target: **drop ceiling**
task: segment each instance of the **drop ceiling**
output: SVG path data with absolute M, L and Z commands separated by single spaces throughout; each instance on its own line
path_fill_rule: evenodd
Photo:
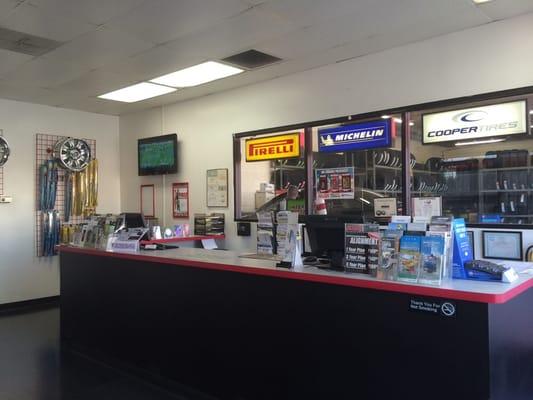
M 469 0 L 164 0 L 0 0 L 0 27 L 60 42 L 59 46 L 38 57 L 0 48 L 0 98 L 4 98 L 99 113 L 117 115 L 194 98 L 309 69 L 444 34 L 469 28 L 533 11 L 533 0 L 501 0 L 475 5 Z M 144 101 L 127 104 L 96 98 L 102 94 L 209 60 L 219 60 L 250 49 L 255 49 L 282 59 L 278 62 L 231 77 Z

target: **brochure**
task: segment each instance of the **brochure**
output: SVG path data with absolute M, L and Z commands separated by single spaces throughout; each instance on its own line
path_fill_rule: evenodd
M 377 272 L 377 278 L 385 280 L 394 280 L 397 268 L 400 246 L 400 239 L 403 235 L 403 231 L 394 231 L 388 230 L 383 233 L 381 240 L 381 256 L 380 265 Z
M 422 237 L 418 236 L 403 236 L 400 240 L 400 251 L 398 269 L 398 281 L 416 282 L 417 280 L 421 256 L 420 250 Z
M 442 281 L 442 275 L 444 267 L 444 237 L 440 236 L 429 236 L 421 238 L 421 266 L 419 271 L 418 282 L 421 283 L 436 285 L 440 285 Z

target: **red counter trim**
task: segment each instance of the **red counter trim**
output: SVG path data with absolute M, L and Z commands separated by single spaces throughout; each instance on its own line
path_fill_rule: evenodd
M 60 251 L 65 252 L 109 257 L 114 258 L 153 262 L 165 264 L 179 265 L 185 267 L 195 267 L 214 270 L 238 272 L 248 274 L 283 278 L 338 285 L 372 289 L 424 296 L 435 297 L 475 302 L 499 304 L 504 303 L 519 295 L 533 286 L 533 278 L 527 281 L 503 294 L 492 294 L 476 293 L 443 288 L 425 286 L 402 284 L 396 282 L 360 279 L 335 276 L 319 275 L 310 273 L 254 267 L 239 266 L 220 263 L 212 263 L 183 259 L 176 259 L 156 257 L 140 254 L 114 253 L 91 249 L 60 246 Z
M 222 234 L 220 235 L 206 235 L 200 236 L 198 235 L 194 236 L 182 237 L 178 237 L 163 239 L 149 240 L 145 241 L 141 241 L 141 244 L 165 244 L 179 242 L 190 241 L 194 241 L 210 239 L 224 239 L 226 235 Z

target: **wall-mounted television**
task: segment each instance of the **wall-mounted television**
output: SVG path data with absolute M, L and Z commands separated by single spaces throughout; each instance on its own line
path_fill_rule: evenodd
M 178 169 L 177 166 L 178 161 L 177 156 L 177 134 L 171 134 L 155 137 L 143 138 L 138 140 L 138 176 L 151 175 L 158 175 L 176 173 Z

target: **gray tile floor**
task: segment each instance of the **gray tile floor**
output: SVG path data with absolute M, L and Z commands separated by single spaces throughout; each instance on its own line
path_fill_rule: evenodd
M 0 312 L 0 400 L 7 400 L 146 400 L 196 400 L 189 397 L 169 393 L 142 381 L 100 364 L 61 350 L 59 338 L 59 308 L 54 307 L 37 311 L 13 313 Z

